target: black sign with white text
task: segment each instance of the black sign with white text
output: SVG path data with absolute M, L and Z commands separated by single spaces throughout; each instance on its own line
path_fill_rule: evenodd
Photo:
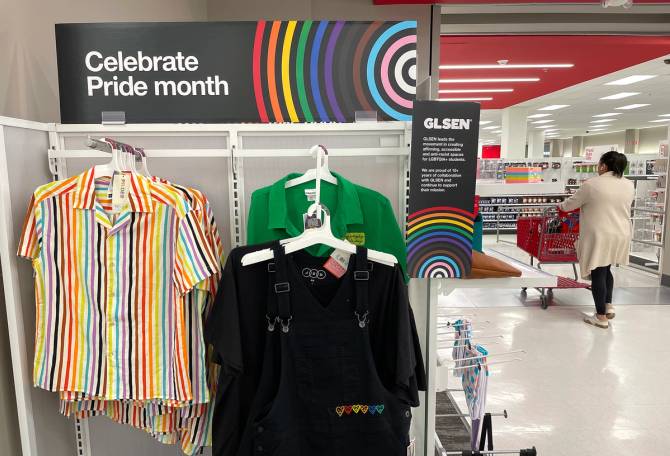
M 380 120 L 410 120 L 416 82 L 416 22 L 302 21 L 259 21 L 255 22 L 58 24 L 56 29 L 61 115 L 62 123 L 100 123 L 102 111 L 124 111 L 128 123 L 159 122 L 170 123 L 275 122 L 353 122 L 357 111 L 375 111 Z
M 476 103 L 427 101 L 416 101 L 414 105 L 412 134 L 409 213 L 406 233 L 407 237 L 408 271 L 412 278 L 463 278 L 470 272 L 471 266 L 475 192 L 480 106 Z

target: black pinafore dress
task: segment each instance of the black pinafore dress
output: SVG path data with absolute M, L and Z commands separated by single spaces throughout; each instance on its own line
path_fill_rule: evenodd
M 241 442 L 239 456 L 406 456 L 411 415 L 411 408 L 399 400 L 383 386 L 376 369 L 369 338 L 368 325 L 371 317 L 368 306 L 368 283 L 374 271 L 367 259 L 367 249 L 360 247 L 351 259 L 349 268 L 331 302 L 325 307 L 313 296 L 298 273 L 293 259 L 285 254 L 282 246 L 274 246 L 275 261 L 269 264 L 271 290 L 277 299 L 270 299 L 268 307 L 268 331 L 263 371 L 258 394 Z

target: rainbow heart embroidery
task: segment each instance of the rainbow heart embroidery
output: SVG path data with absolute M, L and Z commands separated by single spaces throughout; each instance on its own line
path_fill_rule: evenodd
M 352 413 L 357 414 L 362 413 L 360 414 L 381 415 L 386 407 L 382 404 L 374 405 L 352 404 L 354 405 L 344 405 L 338 406 L 334 409 L 339 418 L 345 415 L 351 415 Z

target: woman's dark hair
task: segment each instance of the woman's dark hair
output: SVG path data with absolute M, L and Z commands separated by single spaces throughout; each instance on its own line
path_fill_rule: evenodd
M 622 177 L 628 163 L 625 155 L 616 151 L 609 151 L 602 155 L 600 159 L 600 163 L 606 166 L 609 172 L 610 170 L 614 175 L 618 177 Z

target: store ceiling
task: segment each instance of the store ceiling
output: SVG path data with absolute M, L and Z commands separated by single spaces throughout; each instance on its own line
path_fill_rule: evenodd
M 514 36 L 456 36 L 441 36 L 440 63 L 440 98 L 477 98 L 483 109 L 501 109 L 539 97 L 670 53 L 670 37 L 658 36 L 541 36 L 518 35 Z M 547 67 L 518 68 L 514 65 L 547 65 Z M 476 65 L 489 65 L 495 68 L 471 68 Z M 565 65 L 557 68 L 550 65 Z M 507 62 L 504 66 L 498 62 Z
M 563 138 L 588 134 L 600 134 L 634 128 L 648 128 L 670 125 L 670 65 L 664 63 L 664 59 L 670 59 L 670 53 L 650 61 L 640 64 L 533 99 L 517 104 L 529 110 L 527 115 L 550 114 L 546 116 L 529 119 L 529 131 L 546 129 L 541 127 L 551 126 L 548 135 Z M 482 110 L 482 122 L 489 122 L 482 126 L 480 137 L 485 141 L 499 142 L 500 134 L 492 132 L 499 131 L 486 127 L 501 126 L 502 110 Z M 626 85 L 607 85 L 607 83 L 629 77 L 641 75 L 656 77 Z M 602 100 L 601 98 L 624 93 L 636 93 L 625 98 Z M 567 107 L 550 111 L 540 109 L 552 105 L 568 105 Z M 647 105 L 632 109 L 616 109 L 634 104 Z M 618 114 L 613 116 L 593 117 L 598 115 L 612 113 Z M 595 128 L 601 131 L 594 132 Z M 612 118 L 610 122 L 604 121 Z

